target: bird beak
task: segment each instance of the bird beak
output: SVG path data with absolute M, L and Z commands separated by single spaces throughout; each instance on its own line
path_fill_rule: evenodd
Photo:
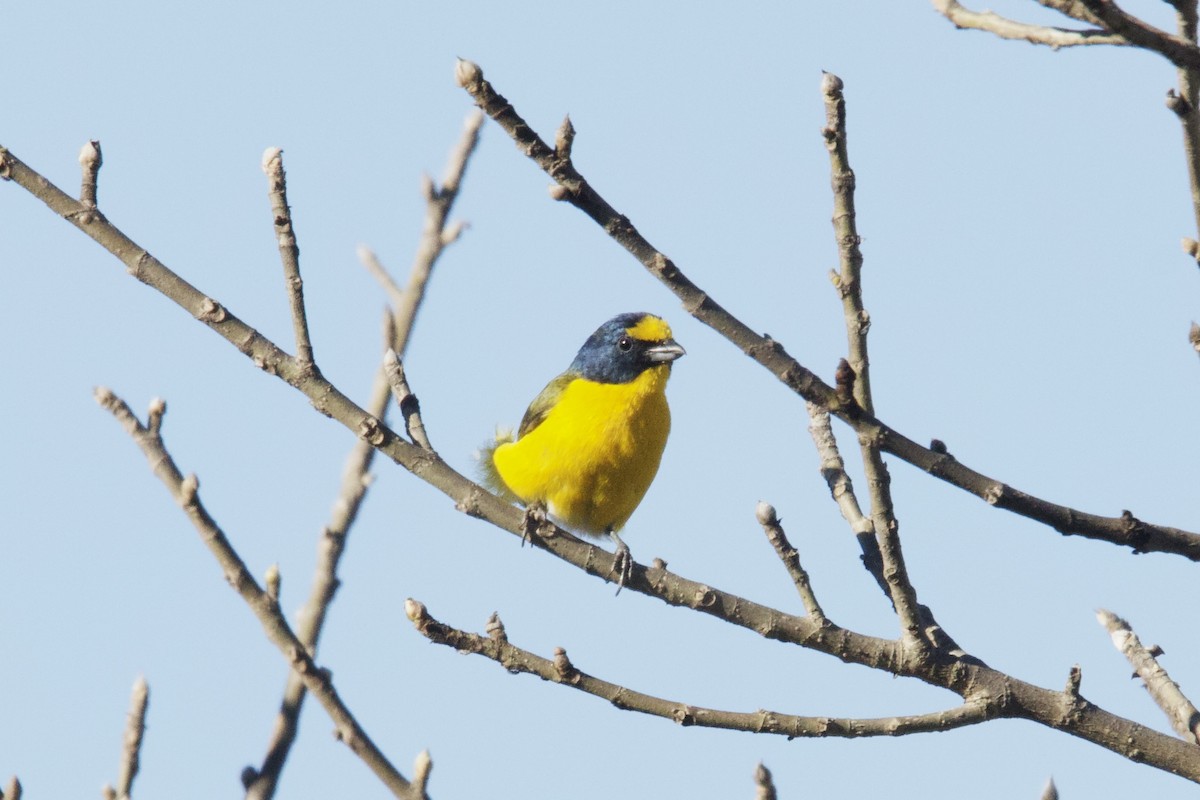
M 686 354 L 686 350 L 672 339 L 668 339 L 643 351 L 645 356 L 649 361 L 657 363 L 669 363 Z

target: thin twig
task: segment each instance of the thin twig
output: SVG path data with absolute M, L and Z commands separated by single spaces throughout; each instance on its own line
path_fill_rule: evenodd
M 81 204 L 91 212 L 98 212 L 97 196 L 98 186 L 98 174 L 103 162 L 100 144 L 99 140 L 91 140 L 82 147 L 78 158 L 82 171 L 80 199 Z
M 934 8 L 960 29 L 973 29 L 985 31 L 1004 39 L 1021 40 L 1054 48 L 1102 44 L 1121 46 L 1131 44 L 1124 38 L 1100 27 L 1081 30 L 1029 24 L 1016 21 L 988 11 L 978 12 L 968 9 L 955 0 L 931 0 Z
M 1143 646 L 1127 621 L 1103 609 L 1097 611 L 1097 619 L 1108 631 L 1115 647 L 1126 657 L 1134 668 L 1136 675 L 1142 679 L 1147 692 L 1168 718 L 1177 733 L 1191 743 L 1200 743 L 1200 712 L 1184 694 L 1157 660 L 1162 650 Z
M 282 161 L 282 149 L 275 147 L 265 150 L 262 161 L 262 168 L 268 179 L 274 226 L 284 272 L 295 337 L 297 358 L 301 365 L 311 368 L 314 364 L 314 355 L 308 325 L 303 292 L 303 284 L 299 267 L 299 252 L 287 198 L 286 177 Z
M 830 158 L 832 187 L 834 196 L 832 221 L 839 254 L 840 271 L 833 274 L 833 281 L 842 299 L 849 351 L 849 364 L 853 379 L 853 399 L 866 414 L 874 415 L 867 341 L 870 318 L 863 301 L 861 270 L 863 261 L 854 205 L 855 177 L 848 159 L 846 112 L 842 80 L 832 73 L 824 73 L 821 84 L 826 114 L 826 124 L 822 132 Z M 915 644 L 924 642 L 922 618 L 915 590 L 907 574 L 890 487 L 890 477 L 878 442 L 868 437 L 859 438 L 871 502 L 871 518 L 882 561 L 882 572 L 891 599 L 907 639 Z
M 781 735 L 790 738 L 849 738 L 902 735 L 950 730 L 983 722 L 996 715 L 996 709 L 985 701 L 969 701 L 950 710 L 918 715 L 867 719 L 801 716 L 770 711 L 736 712 L 710 709 L 652 696 L 595 677 L 581 671 L 571 662 L 562 648 L 557 648 L 553 658 L 547 659 L 511 644 L 506 636 L 483 636 L 456 629 L 433 618 L 422 603 L 409 598 L 405 605 L 406 613 L 418 631 L 432 642 L 452 647 L 459 652 L 482 655 L 500 664 L 511 674 L 530 673 L 549 681 L 570 687 L 605 700 L 619 708 L 671 720 L 683 726 L 696 726 Z
M 426 223 L 409 278 L 407 291 L 402 292 L 372 251 L 360 246 L 359 256 L 384 287 L 394 308 L 387 313 L 383 349 L 393 348 L 403 355 L 436 261 L 463 226 L 457 226 L 453 236 L 444 228 L 477 141 L 481 120 L 478 112 L 471 112 L 464 124 L 464 134 L 448 159 L 442 189 L 436 192 L 436 200 L 427 202 Z M 317 563 L 309 596 L 297 619 L 297 636 L 314 656 L 329 607 L 339 584 L 337 571 L 350 531 L 372 482 L 370 468 L 377 451 L 367 439 L 359 438 L 347 457 L 332 517 L 319 536 Z M 279 776 L 298 731 L 298 721 L 305 693 L 304 684 L 296 673 L 290 670 L 264 761 L 258 768 L 248 767 L 243 774 L 247 800 L 267 800 L 274 796 Z M 383 367 L 377 368 L 366 409 L 367 418 L 386 421 L 391 393 Z M 424 792 L 425 788 L 415 776 L 415 791 Z M 395 310 L 402 307 L 408 310 L 402 315 Z
M 770 770 L 760 761 L 755 770 L 756 800 L 777 800 L 777 793 Z
M 1177 71 L 1179 93 L 1168 92 L 1167 104 L 1180 120 L 1184 143 L 1184 155 L 1188 172 L 1194 219 L 1198 236 L 1200 236 L 1200 69 L 1179 67 Z M 1179 36 L 1189 42 L 1196 43 L 1198 22 L 1197 2 L 1175 2 L 1177 28 Z
M 420 751 L 414 760 L 413 771 L 414 776 L 413 781 L 413 786 L 414 794 L 424 800 L 427 798 L 427 786 L 433 764 L 429 751 L 427 749 Z
M 404 419 L 405 427 L 410 439 L 416 444 L 426 450 L 432 451 L 433 447 L 428 439 L 421 415 L 419 401 L 409 386 L 402 363 L 394 350 L 389 348 L 384 355 L 384 370 L 397 405 Z
M 144 677 L 139 677 L 134 684 L 131 697 L 131 704 L 124 736 L 121 760 L 117 783 L 111 791 L 118 800 L 130 800 L 133 781 L 139 770 L 140 750 L 145 729 L 145 720 L 149 696 L 149 689 Z
M 425 288 L 433 267 L 444 248 L 458 239 L 465 227 L 463 223 L 447 224 L 448 218 L 455 201 L 470 158 L 477 145 L 483 118 L 482 112 L 474 111 L 465 120 L 460 140 L 450 154 L 444 172 L 441 187 L 436 186 L 428 179 L 423 180 L 423 191 L 426 198 L 426 214 L 422 234 L 411 267 L 408 282 L 394 309 L 398 339 L 392 346 L 401 357 L 406 351 L 408 336 L 425 295 Z
M 856 177 L 848 159 L 846 111 L 842 79 L 831 73 L 823 73 L 821 85 L 826 115 L 826 123 L 822 133 L 830 159 L 833 206 L 832 223 L 839 255 L 840 271 L 831 272 L 831 279 L 842 300 L 849 348 L 849 364 L 854 374 L 853 398 L 865 412 L 874 415 L 873 398 L 871 390 L 867 336 L 870 326 L 870 317 L 863 303 L 861 272 L 863 261 L 856 218 L 855 199 Z
M 336 736 L 358 755 L 398 798 L 414 798 L 410 784 L 376 746 L 340 698 L 327 671 L 318 667 L 303 644 L 294 634 L 276 603 L 261 589 L 224 533 L 205 509 L 198 496 L 199 483 L 194 475 L 183 477 L 166 448 L 160 435 L 143 426 L 126 403 L 106 388 L 97 388 L 96 401 L 113 415 L 144 453 L 157 477 L 163 482 L 184 511 L 221 567 L 228 583 L 244 600 L 258 619 L 268 637 L 280 650 L 335 723 Z
M 826 617 L 811 587 L 809 576 L 801 564 L 798 551 L 792 546 L 783 529 L 775 508 L 770 504 L 760 501 L 756 508 L 756 518 L 774 549 L 790 575 L 807 612 L 815 621 L 822 622 Z
M 360 245 L 356 251 L 360 261 L 367 270 L 376 280 L 387 296 L 389 305 L 394 309 L 399 307 L 403 303 L 404 291 L 396 282 L 390 273 L 383 265 L 374 251 L 365 245 Z M 392 346 L 389 341 L 388 346 Z
M 863 563 L 868 572 L 875 580 L 886 597 L 890 597 L 887 584 L 883 576 L 883 565 L 871 520 L 863 514 L 856 497 L 851 479 L 846 470 L 830 422 L 829 412 L 816 404 L 807 401 L 806 406 L 810 418 L 809 431 L 820 459 L 820 471 L 842 515 L 859 543 Z

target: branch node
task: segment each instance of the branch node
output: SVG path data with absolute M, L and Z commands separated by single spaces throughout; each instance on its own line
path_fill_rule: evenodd
M 212 325 L 226 321 L 227 313 L 225 309 L 222 305 L 206 295 L 201 302 L 200 308 L 196 315 L 197 319 L 207 324 Z
M 415 757 L 413 768 L 412 792 L 414 796 L 425 798 L 429 776 L 432 768 L 432 760 L 428 749 L 424 749 Z
M 508 639 L 504 625 L 497 612 L 493 612 L 486 624 L 485 631 L 488 636 L 495 641 L 507 643 Z
M 714 606 L 717 600 L 717 595 L 710 587 L 703 585 L 699 585 L 696 590 L 692 598 L 690 605 L 694 608 L 698 609 L 707 608 Z
M 147 430 L 154 436 L 160 436 L 162 421 L 167 409 L 166 401 L 162 398 L 156 397 L 151 400 L 148 408 L 147 421 Z
M 385 439 L 385 434 L 383 428 L 378 419 L 371 415 L 366 415 L 359 423 L 357 431 L 358 435 L 374 447 L 378 447 L 382 445 Z
M 266 571 L 264 579 L 266 595 L 272 603 L 278 605 L 280 597 L 281 583 L 281 573 L 278 564 L 271 564 Z
M 576 132 L 568 114 L 563 120 L 556 134 L 555 145 L 555 155 L 563 161 L 569 161 L 571 158 L 571 152 Z
M 756 800 L 776 800 L 777 794 L 772 774 L 768 768 L 760 761 L 756 767 L 754 775 L 754 779 L 756 786 Z
M 1081 677 L 1081 668 L 1079 664 L 1076 664 L 1070 669 L 1064 692 L 1070 697 L 1073 702 L 1078 701 L 1080 697 Z
M 555 671 L 560 681 L 569 684 L 577 684 L 581 677 L 579 672 L 570 661 L 564 648 L 560 647 L 555 647 L 553 653 L 553 663 Z
M 1166 107 L 1181 119 L 1185 119 L 1193 110 L 1190 104 L 1184 96 L 1178 93 L 1172 88 L 1167 91 L 1165 102 Z
M 99 215 L 97 211 L 97 195 L 98 173 L 102 164 L 102 155 L 99 140 L 91 140 L 81 148 L 78 160 L 82 170 L 82 180 L 80 196 L 80 201 L 86 210 L 77 217 L 79 224 L 88 224 L 95 220 Z
M 186 508 L 195 506 L 197 502 L 197 497 L 199 486 L 199 482 L 198 477 L 193 473 L 189 473 L 182 481 L 179 486 L 179 499 L 181 504 Z
M 455 77 L 457 84 L 461 87 L 470 91 L 472 87 L 476 85 L 483 80 L 484 75 L 482 69 L 475 63 L 461 58 L 457 60 L 455 70 Z

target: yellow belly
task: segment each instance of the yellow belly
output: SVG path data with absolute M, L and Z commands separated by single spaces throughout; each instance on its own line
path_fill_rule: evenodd
M 549 513 L 575 532 L 597 534 L 622 528 L 640 502 L 655 477 L 670 429 L 670 416 L 664 390 L 670 371 L 667 365 L 647 369 L 632 382 L 624 384 L 603 384 L 578 379 L 568 385 L 544 421 L 517 441 L 498 446 L 492 460 L 502 480 L 524 504 L 544 503 Z

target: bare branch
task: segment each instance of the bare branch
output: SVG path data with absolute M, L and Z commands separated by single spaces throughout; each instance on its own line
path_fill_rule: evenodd
M 357 254 L 361 263 L 378 282 L 388 298 L 388 302 L 393 309 L 399 307 L 403 303 L 404 292 L 391 275 L 389 271 L 384 267 L 373 250 L 363 244 L 357 248 Z M 391 346 L 390 340 L 387 346 Z
M 1100 27 L 1100 21 L 1078 0 L 1035 0 L 1041 5 L 1056 11 L 1075 20 Z
M 775 508 L 768 503 L 760 501 L 756 509 L 756 519 L 763 528 L 765 534 L 790 575 L 808 614 L 818 622 L 824 621 L 826 617 L 812 590 L 809 578 L 800 561 L 798 551 L 792 546 L 783 529 Z
M 831 184 L 834 196 L 832 221 L 839 255 L 840 271 L 831 273 L 831 279 L 842 300 L 849 348 L 849 365 L 853 372 L 853 398 L 867 414 L 875 414 L 870 381 L 867 335 L 870 325 L 870 317 L 864 306 L 862 295 L 861 270 L 864 260 L 860 248 L 861 238 L 857 230 L 854 195 L 856 178 L 848 160 L 846 113 L 842 79 L 831 73 L 823 73 L 821 86 L 826 115 L 826 124 L 822 131 L 831 166 Z
M 1127 621 L 1106 610 L 1097 610 L 1097 619 L 1108 631 L 1115 647 L 1129 660 L 1137 676 L 1142 678 L 1145 688 L 1155 702 L 1166 715 L 1177 733 L 1193 744 L 1200 742 L 1200 713 L 1156 659 L 1162 650 L 1143 646 Z
M 996 14 L 990 11 L 977 12 L 968 9 L 955 0 L 932 0 L 934 8 L 960 29 L 972 29 L 985 31 L 1004 39 L 1021 40 L 1054 48 L 1101 44 L 1122 46 L 1132 44 L 1123 37 L 1101 28 L 1079 30 L 1022 23 Z M 1052 7 L 1057 7 L 1067 3 L 1055 3 Z
M 427 190 L 426 225 L 406 290 L 402 291 L 369 248 L 359 247 L 359 257 L 382 284 L 393 307 L 386 315 L 384 349 L 404 353 L 435 263 L 445 249 L 458 236 L 461 226 L 450 232 L 444 226 L 455 201 L 468 162 L 477 144 L 481 115 L 477 111 L 467 116 L 462 137 L 447 162 L 441 191 Z M 327 613 L 339 583 L 337 571 L 349 532 L 372 482 L 369 472 L 376 451 L 368 440 L 359 438 L 347 458 L 332 518 L 319 537 L 317 564 L 309 597 L 298 617 L 296 634 L 314 656 Z M 248 767 L 244 772 L 247 800 L 268 800 L 273 796 L 281 770 L 296 736 L 305 687 L 299 676 L 293 670 L 288 677 L 267 752 L 259 769 Z M 382 366 L 376 371 L 364 418 L 385 421 L 391 395 L 389 383 Z M 414 777 L 414 793 L 423 793 L 425 789 L 419 775 Z
M 855 175 L 849 163 L 843 81 L 832 73 L 824 73 L 821 84 L 826 114 L 826 124 L 822 132 L 831 163 L 831 181 L 834 197 L 832 221 L 839 254 L 840 270 L 831 276 L 842 300 L 850 356 L 848 366 L 851 373 L 839 385 L 852 384 L 852 396 L 859 409 L 873 415 L 874 409 L 871 389 L 867 340 L 870 318 L 862 299 L 861 267 L 863 262 L 854 206 Z M 873 529 L 878 542 L 884 580 L 907 640 L 919 645 L 927 641 L 922 635 L 923 624 L 915 590 L 907 574 L 890 487 L 890 477 L 877 440 L 860 436 L 860 446 L 871 500 Z
M 521 151 L 559 184 L 566 199 L 598 224 L 681 300 L 684 310 L 725 337 L 793 391 L 842 419 L 860 435 L 878 443 L 879 449 L 979 497 L 990 504 L 1048 525 L 1065 535 L 1079 535 L 1130 547 L 1139 552 L 1169 552 L 1200 562 L 1200 534 L 1146 523 L 1130 515 L 1113 518 L 1086 513 L 1035 497 L 982 474 L 941 453 L 922 446 L 859 409 L 844 408 L 835 390 L 789 355 L 780 342 L 758 334 L 727 311 L 682 273 L 678 266 L 649 243 L 630 222 L 598 194 L 568 160 L 563 159 L 538 136 L 512 105 L 485 80 L 481 69 L 471 62 L 459 61 L 455 77 L 480 107 L 505 130 Z
M 760 761 L 755 770 L 756 800 L 777 800 L 777 793 L 770 770 Z
M 782 735 L 791 738 L 851 738 L 902 735 L 950 730 L 983 722 L 995 715 L 995 709 L 982 701 L 970 701 L 950 710 L 920 715 L 867 719 L 798 716 L 771 711 L 735 712 L 710 709 L 651 696 L 595 677 L 581 671 L 572 664 L 562 648 L 557 648 L 551 660 L 510 644 L 506 636 L 481 636 L 456 629 L 434 619 L 421 602 L 410 599 L 405 604 L 406 613 L 418 631 L 432 642 L 452 647 L 459 652 L 482 655 L 500 664 L 510 673 L 531 673 L 551 682 L 567 686 L 603 699 L 619 708 L 671 720 L 683 726 L 697 726 Z
M 424 749 L 414 758 L 413 772 L 414 776 L 413 781 L 414 794 L 422 800 L 427 800 L 427 786 L 429 777 L 433 766 L 431 757 L 428 749 Z
M 81 204 L 91 212 L 97 212 L 98 174 L 103 162 L 100 144 L 99 140 L 91 140 L 82 147 L 78 159 L 82 169 L 82 176 L 80 198 Z
M 269 180 L 269 193 L 273 214 L 273 221 L 284 271 L 295 336 L 297 359 L 301 365 L 310 368 L 314 365 L 314 357 L 304 302 L 303 285 L 299 268 L 299 252 L 287 199 L 286 178 L 282 162 L 282 149 L 275 147 L 265 150 L 262 161 L 262 167 Z
M 394 397 L 404 419 L 407 433 L 414 443 L 426 450 L 433 451 L 432 446 L 427 436 L 421 415 L 419 401 L 407 382 L 402 363 L 393 350 L 389 348 L 384 355 L 384 370 Z
M 809 431 L 820 459 L 820 470 L 834 499 L 860 546 L 863 564 L 886 596 L 890 595 L 883 575 L 883 566 L 872 522 L 862 512 L 857 500 L 851 480 L 845 468 L 830 422 L 829 412 L 815 403 L 807 402 L 806 407 L 810 418 Z
M 447 225 L 448 216 L 457 197 L 460 185 L 471 156 L 477 145 L 483 118 L 482 112 L 474 111 L 465 119 L 461 138 L 451 153 L 445 168 L 441 188 L 427 180 L 424 184 L 427 207 L 423 230 L 411 268 L 408 282 L 394 309 L 397 321 L 398 340 L 391 345 L 401 357 L 405 352 L 409 333 L 414 325 L 433 267 L 444 248 L 455 241 L 462 231 L 462 225 Z
M 106 794 L 119 800 L 130 800 L 133 781 L 139 769 L 140 749 L 145 729 L 145 719 L 148 703 L 149 689 L 144 677 L 139 677 L 134 684 L 131 697 L 131 705 L 124 736 L 121 762 L 116 787 L 105 787 Z
M 277 604 L 259 586 L 225 535 L 203 506 L 198 496 L 199 482 L 194 475 L 184 477 L 177 468 L 160 435 L 143 426 L 126 403 L 105 387 L 95 391 L 96 401 L 113 415 L 144 453 L 154 473 L 166 486 L 183 510 L 222 569 L 226 579 L 247 604 L 258 619 L 268 637 L 280 650 L 335 723 L 336 736 L 358 755 L 385 785 L 399 798 L 414 798 L 411 785 L 395 768 L 373 742 L 337 694 L 328 672 L 316 665 L 305 646 L 292 631 Z
M 1081 4 L 1099 20 L 1111 32 L 1122 37 L 1130 44 L 1163 56 L 1181 69 L 1200 70 L 1200 50 L 1193 41 L 1166 32 L 1126 12 L 1111 0 L 1078 0 Z

